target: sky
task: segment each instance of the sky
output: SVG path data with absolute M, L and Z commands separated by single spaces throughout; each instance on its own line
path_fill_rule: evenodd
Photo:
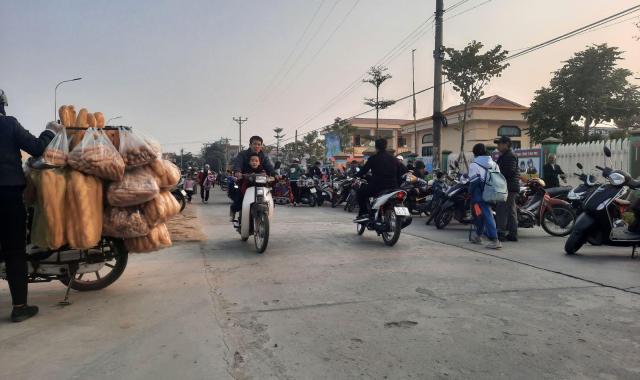
M 393 77 L 381 86 L 381 97 L 395 99 L 411 94 L 411 49 L 415 49 L 415 74 L 417 91 L 433 85 L 433 26 L 424 23 L 435 11 L 435 0 L 258 0 L 228 1 L 111 0 L 73 1 L 0 0 L 2 27 L 0 34 L 0 86 L 9 96 L 8 114 L 17 117 L 23 126 L 35 134 L 43 130 L 46 123 L 54 118 L 54 86 L 60 81 L 81 76 L 83 80 L 61 85 L 58 91 L 58 105 L 69 104 L 105 113 L 106 118 L 122 116 L 119 122 L 159 139 L 165 151 L 199 151 L 202 144 L 227 137 L 236 145 L 239 137 L 238 128 L 232 117 L 248 117 L 242 132 L 245 147 L 250 135 L 262 135 L 267 143 L 273 143 L 274 128 L 283 127 L 286 139 L 330 123 L 336 117 L 348 118 L 367 109 L 362 98 L 375 96 L 375 88 L 359 81 L 370 66 L 384 61 Z M 511 51 L 528 47 L 638 4 L 638 0 L 469 0 L 444 14 L 444 46 L 462 48 L 471 40 L 480 41 L 490 48 L 498 44 Z M 511 66 L 485 89 L 487 95 L 497 94 L 528 106 L 536 90 L 548 84 L 553 71 L 562 66 L 562 62 L 588 45 L 604 43 L 623 49 L 625 60 L 619 63 L 640 77 L 640 42 L 632 37 L 640 33 L 632 23 L 639 20 L 640 12 L 616 25 L 586 33 L 511 61 Z M 410 99 L 381 112 L 380 118 L 413 118 Z M 433 98 L 431 90 L 417 96 L 418 118 L 431 115 Z M 461 103 L 457 95 L 448 84 L 444 92 L 444 107 Z M 426 26 L 405 44 L 398 44 L 421 24 Z M 445 0 L 445 8 L 461 1 Z

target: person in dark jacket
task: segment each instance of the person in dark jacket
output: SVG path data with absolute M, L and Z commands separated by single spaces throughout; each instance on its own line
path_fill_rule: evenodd
M 520 189 L 519 178 L 518 159 L 511 149 L 511 139 L 507 136 L 503 136 L 493 141 L 497 144 L 500 155 L 497 161 L 500 170 L 507 182 L 508 197 L 506 202 L 498 203 L 496 209 L 496 222 L 500 241 L 518 241 L 518 225 L 516 204 L 516 200 Z
M 565 175 L 560 166 L 555 163 L 556 158 L 553 154 L 548 156 L 547 162 L 542 169 L 544 174 L 543 179 L 547 188 L 558 187 L 560 186 L 559 177 L 563 179 L 564 182 L 566 182 Z
M 377 139 L 375 142 L 376 153 L 369 158 L 363 168 L 358 172 L 356 176 L 361 178 L 371 172 L 372 174 L 367 186 L 361 187 L 358 192 L 359 214 L 355 221 L 370 217 L 368 209 L 369 198 L 376 196 L 381 192 L 385 190 L 397 189 L 400 183 L 399 180 L 402 175 L 406 173 L 406 167 L 399 162 L 398 159 L 386 151 L 387 143 L 387 139 Z
M 21 126 L 17 119 L 6 115 L 5 108 L 8 104 L 6 96 L 0 89 L 0 207 L 2 214 L 0 221 L 0 261 L 5 260 L 7 277 L 12 298 L 13 309 L 10 318 L 14 322 L 20 322 L 37 314 L 38 306 L 27 305 L 28 281 L 28 274 L 26 248 L 26 213 L 23 198 L 23 191 L 26 185 L 25 176 L 22 168 L 21 149 L 33 156 L 41 156 L 47 146 L 62 126 L 53 122 L 49 123 L 44 131 L 37 138 Z
M 316 161 L 313 167 L 309 168 L 308 175 L 308 176 L 314 178 L 312 177 L 322 178 L 321 163 L 320 161 Z

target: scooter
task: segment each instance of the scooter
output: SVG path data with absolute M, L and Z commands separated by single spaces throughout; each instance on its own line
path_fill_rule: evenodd
M 553 236 L 565 236 L 571 233 L 575 222 L 575 214 L 570 204 L 559 198 L 553 198 L 550 196 L 543 180 L 539 178 L 530 178 L 522 189 L 516 202 L 517 206 L 518 228 L 532 228 L 538 225 L 542 226 L 544 231 Z
M 309 178 L 303 175 L 299 179 L 297 183 L 300 193 L 300 200 L 301 204 L 305 205 L 309 205 L 311 207 L 315 207 L 317 203 L 317 192 L 313 178 Z
M 317 198 L 316 199 L 316 206 L 320 207 L 326 202 L 331 202 L 333 197 L 333 191 L 330 183 L 326 182 L 322 182 L 319 178 L 315 177 L 314 179 Z
M 233 222 L 234 228 L 240 233 L 242 242 L 247 240 L 253 234 L 256 251 L 261 254 L 266 250 L 269 240 L 269 235 L 270 221 L 273 216 L 274 208 L 274 203 L 269 186 L 275 179 L 262 174 L 251 174 L 242 176 L 248 180 L 249 184 L 244 195 L 241 212 L 239 218 Z
M 590 174 L 585 174 L 583 168 L 582 164 L 578 162 L 576 165 L 580 169 L 580 173 L 573 173 L 579 178 L 582 183 L 575 187 L 568 193 L 567 198 L 577 216 L 582 212 L 582 205 L 584 200 L 596 189 L 601 185 L 596 182 L 595 176 Z
M 370 202 L 370 218 L 362 221 L 355 221 L 357 234 L 362 235 L 366 229 L 375 231 L 380 237 L 381 235 L 386 246 L 392 246 L 396 244 L 399 239 L 402 229 L 411 224 L 412 218 L 408 208 L 404 204 L 406 197 L 406 192 L 403 190 L 392 190 L 381 194 Z M 366 186 L 367 180 L 357 178 L 354 182 L 354 187 Z
M 446 227 L 454 217 L 462 224 L 470 224 L 473 220 L 471 210 L 471 196 L 469 192 L 469 178 L 464 174 L 458 174 L 452 186 L 448 188 L 442 197 L 438 206 L 433 212 L 427 224 L 433 219 L 437 228 L 442 229 Z
M 294 200 L 292 190 L 289 181 L 284 177 L 278 181 L 275 185 L 273 191 L 273 197 L 275 204 L 281 205 L 292 204 Z
M 179 182 L 171 192 L 172 194 L 180 204 L 180 212 L 182 212 L 186 206 L 186 200 L 187 194 L 185 190 L 184 189 L 184 181 L 186 180 L 182 176 Z
M 431 210 L 433 195 L 432 189 L 428 182 L 420 178 L 417 177 L 410 172 L 403 175 L 403 182 L 401 185 L 401 189 L 405 191 L 407 194 L 406 204 L 411 214 L 419 216 L 423 213 L 428 216 Z
M 640 233 L 634 228 L 630 228 L 622 218 L 624 212 L 630 205 L 629 201 L 622 199 L 630 189 L 636 190 L 640 188 L 640 181 L 633 179 L 626 171 L 613 169 L 609 166 L 601 167 L 595 167 L 602 171 L 603 177 L 609 182 L 601 185 L 589 195 L 583 204 L 583 211 L 578 218 L 571 234 L 565 243 L 564 249 L 567 254 L 575 254 L 587 242 L 594 245 L 633 247 L 631 257 L 636 258 L 636 249 L 640 242 Z M 635 218 L 634 227 L 640 222 L 640 210 L 633 208 Z M 605 146 L 604 152 L 609 161 L 609 165 L 613 166 L 611 160 L 611 150 Z

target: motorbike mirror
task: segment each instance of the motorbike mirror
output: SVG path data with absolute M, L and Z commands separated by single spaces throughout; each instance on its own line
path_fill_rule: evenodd
M 458 161 L 455 161 L 454 164 L 456 168 L 459 168 L 459 164 Z
M 356 169 L 357 174 L 359 171 L 360 173 L 360 169 L 358 166 Z
M 450 170 L 454 170 L 456 168 L 452 167 L 454 166 L 450 164 L 449 166 Z
M 582 170 L 583 169 L 583 165 L 579 162 L 576 164 L 578 168 Z
M 610 151 L 609 147 L 605 146 L 603 149 L 605 156 L 609 158 L 611 157 L 611 149 Z

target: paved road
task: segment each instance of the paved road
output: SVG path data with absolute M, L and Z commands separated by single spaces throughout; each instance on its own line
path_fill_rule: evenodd
M 126 378 L 131 379 L 352 379 L 512 379 L 569 378 L 640 379 L 640 260 L 630 260 L 628 250 L 587 248 L 581 256 L 567 257 L 562 254 L 562 240 L 531 230 L 523 232 L 521 241 L 498 252 L 467 244 L 464 226 L 438 231 L 417 219 L 405 232 L 396 247 L 388 248 L 371 231 L 358 238 L 349 215 L 338 209 L 277 208 L 268 253 L 257 256 L 251 243 L 242 243 L 226 220 L 227 203 L 222 194 L 214 194 L 215 203 L 196 206 L 209 241 L 202 243 L 182 244 L 156 254 L 133 256 L 122 279 L 101 292 L 73 294 L 74 304 L 64 309 L 54 306 L 64 292 L 60 284 L 42 284 L 31 286 L 31 300 L 43 308 L 40 316 L 22 324 L 0 323 L 0 366 L 6 379 Z M 0 311 L 7 313 L 9 306 L 6 285 L 0 285 Z

